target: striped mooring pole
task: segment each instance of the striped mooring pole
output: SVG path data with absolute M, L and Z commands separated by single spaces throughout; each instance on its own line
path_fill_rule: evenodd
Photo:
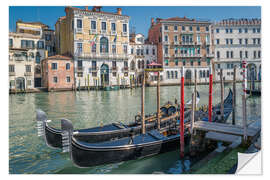
M 180 112 L 180 157 L 183 158 L 184 156 L 184 67 L 182 67 L 181 76 L 181 86 L 180 95 L 181 99 Z
M 208 114 L 208 121 L 211 122 L 212 122 L 212 95 L 213 79 L 212 69 L 213 68 L 209 67 L 209 99 Z
M 246 96 L 247 82 L 247 78 L 246 61 L 244 60 L 242 60 L 242 73 L 243 77 L 242 88 L 243 88 L 242 95 L 242 105 L 243 121 L 244 137 L 244 141 L 248 140 L 247 139 L 247 127 L 246 110 Z

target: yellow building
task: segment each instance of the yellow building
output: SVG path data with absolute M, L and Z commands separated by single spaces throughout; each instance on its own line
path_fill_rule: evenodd
M 91 86 L 114 85 L 129 84 L 128 73 L 129 68 L 128 64 L 129 28 L 129 16 L 122 15 L 122 9 L 118 7 L 115 13 L 101 11 L 101 7 L 94 6 L 92 10 L 88 10 L 88 6 L 84 9 L 69 7 L 65 7 L 66 16 L 59 18 L 55 25 L 56 37 L 56 49 L 58 54 L 70 55 L 74 57 L 75 67 L 75 79 L 77 87 Z

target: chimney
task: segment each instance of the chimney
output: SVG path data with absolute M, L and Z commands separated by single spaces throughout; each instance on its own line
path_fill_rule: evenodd
M 155 25 L 154 24 L 154 18 L 151 18 L 151 26 Z
M 88 10 L 88 6 L 85 6 L 85 10 Z
M 118 15 L 122 15 L 122 8 L 117 8 L 117 13 Z

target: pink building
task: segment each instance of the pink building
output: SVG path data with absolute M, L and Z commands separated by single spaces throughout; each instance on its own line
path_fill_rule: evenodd
M 42 63 L 42 86 L 48 89 L 48 91 L 70 90 L 72 90 L 74 86 L 74 62 L 72 58 L 70 57 L 59 55 L 54 55 L 56 56 L 51 56 L 47 58 L 42 60 L 41 65 Z

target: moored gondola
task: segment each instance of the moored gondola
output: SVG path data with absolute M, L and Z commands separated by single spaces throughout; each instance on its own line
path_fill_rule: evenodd
M 180 137 L 179 132 L 179 125 L 176 123 L 172 123 L 171 125 L 164 127 L 159 131 L 156 129 L 148 131 L 144 134 L 130 135 L 131 136 L 113 140 L 100 142 L 98 143 L 90 143 L 78 140 L 74 134 L 72 124 L 69 120 L 63 119 L 61 121 L 61 125 L 63 133 L 64 142 L 63 143 L 65 151 L 70 151 L 70 157 L 74 164 L 79 167 L 88 167 L 105 164 L 113 163 L 135 159 L 153 155 L 171 151 L 176 150 L 179 146 L 180 141 L 179 140 Z M 232 95 L 231 90 L 224 102 L 224 111 L 224 119 L 227 119 L 232 110 L 231 106 L 232 102 Z M 214 118 L 219 116 L 219 111 L 220 106 L 218 105 L 213 108 L 214 121 L 219 121 L 219 118 Z M 196 111 L 197 117 L 203 118 L 208 116 L 208 114 L 201 111 Z M 187 129 L 186 130 L 185 136 L 188 136 Z M 185 118 L 185 123 L 188 123 L 187 118 Z M 172 118 L 172 120 L 176 120 L 176 118 Z
M 135 118 L 135 122 L 126 125 L 120 122 L 118 123 L 107 124 L 107 125 L 96 127 L 91 128 L 74 130 L 76 138 L 82 141 L 93 143 L 119 138 L 126 137 L 132 132 L 133 134 L 137 134 L 141 132 L 141 118 L 138 114 Z M 36 112 L 36 116 L 38 128 L 38 135 L 43 136 L 47 145 L 52 148 L 62 148 L 62 130 L 51 127 L 48 123 L 51 120 L 48 120 L 46 113 L 39 109 Z M 161 107 L 161 127 L 166 126 L 173 122 L 170 121 L 172 120 L 168 120 L 168 117 L 173 117 L 176 113 L 178 108 L 173 105 L 171 102 Z M 146 126 L 146 130 L 151 130 L 157 128 L 156 118 L 156 114 L 155 114 L 145 116 Z M 185 112 L 186 116 L 188 115 L 189 109 L 187 108 Z M 199 97 L 199 92 L 198 95 Z

